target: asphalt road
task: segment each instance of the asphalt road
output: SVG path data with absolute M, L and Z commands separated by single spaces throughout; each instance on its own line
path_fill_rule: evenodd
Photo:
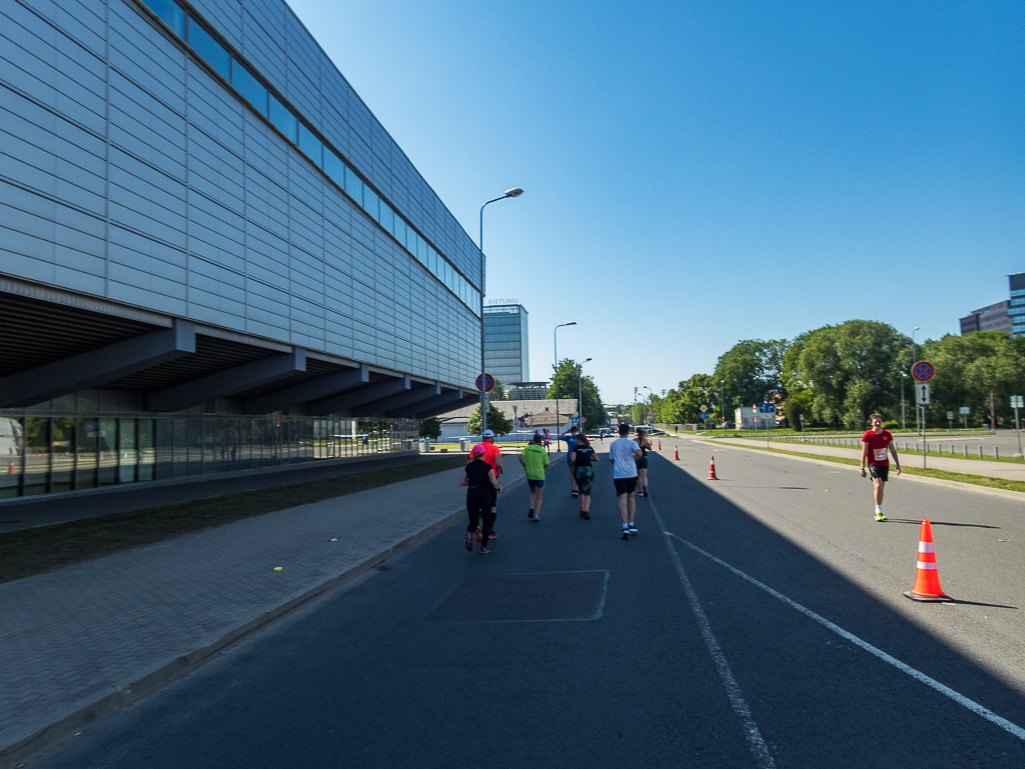
M 873 521 L 870 484 L 850 470 L 724 447 L 715 448 L 719 481 L 707 481 L 709 446 L 681 439 L 680 460 L 652 459 L 650 498 L 638 500 L 638 536 L 620 540 L 608 464 L 601 466 L 590 522 L 578 519 L 562 465 L 552 470 L 541 523 L 527 522 L 525 487 L 500 499 L 499 537 L 490 556 L 464 551 L 460 524 L 347 588 L 333 592 L 168 688 L 31 762 L 29 767 L 454 767 L 1017 767 L 1025 765 L 1025 663 L 1021 561 L 1025 507 L 1018 502 L 896 479 L 889 486 L 886 524 Z M 957 605 L 912 603 L 900 594 L 913 585 L 920 520 L 933 519 L 940 578 Z M 670 458 L 675 441 L 662 441 Z

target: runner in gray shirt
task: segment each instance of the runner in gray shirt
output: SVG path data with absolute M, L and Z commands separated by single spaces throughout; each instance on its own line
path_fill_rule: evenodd
M 635 493 L 637 482 L 637 471 L 636 462 L 643 454 L 637 443 L 627 437 L 630 431 L 630 426 L 624 423 L 619 425 L 620 438 L 611 443 L 609 451 L 610 461 L 613 465 L 613 478 L 617 494 L 622 523 L 622 539 L 628 539 L 630 535 L 639 533 L 634 524 L 635 508 Z

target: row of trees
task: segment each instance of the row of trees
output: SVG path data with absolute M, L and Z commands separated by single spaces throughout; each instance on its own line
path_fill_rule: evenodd
M 638 412 L 654 412 L 661 423 L 692 423 L 700 420 L 700 405 L 708 405 L 716 425 L 723 414 L 731 421 L 736 406 L 772 400 L 794 428 L 800 429 L 802 413 L 805 425 L 852 429 L 864 428 L 869 414 L 878 410 L 888 421 L 902 421 L 902 384 L 904 409 L 914 425 L 914 391 L 910 368 L 916 359 L 930 360 L 936 372 L 932 380 L 928 422 L 935 425 L 946 422 L 946 411 L 952 411 L 959 420 L 959 408 L 970 407 L 969 425 L 988 423 L 990 396 L 993 392 L 998 425 L 1014 420 L 1008 397 L 1025 393 L 1025 338 L 1013 338 L 1005 332 L 976 332 L 962 336 L 951 335 L 912 346 L 912 340 L 887 324 L 874 321 L 854 320 L 835 326 L 827 326 L 803 333 L 792 340 L 742 340 L 719 358 L 713 374 L 695 374 L 661 397 L 652 395 Z

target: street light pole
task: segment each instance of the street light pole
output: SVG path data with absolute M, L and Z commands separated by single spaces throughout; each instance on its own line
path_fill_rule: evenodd
M 917 359 L 917 349 L 915 343 L 915 334 L 919 329 L 919 327 L 914 327 L 912 334 L 912 367 Z M 916 398 L 916 434 L 921 434 L 920 410 L 921 408 L 917 401 L 917 395 Z
M 555 384 L 558 368 L 557 343 L 557 331 L 560 327 L 576 325 L 576 321 L 557 325 L 553 331 L 553 347 L 555 362 L 553 377 L 553 387 L 556 393 L 556 440 L 557 452 L 561 452 L 561 446 L 559 432 L 559 405 L 558 390 Z
M 578 414 L 581 419 L 581 431 L 583 432 L 582 403 L 582 370 L 583 364 L 592 360 L 592 358 L 588 358 L 580 363 L 578 369 L 579 369 L 578 380 Z
M 484 386 L 483 376 L 486 372 L 485 351 L 485 325 L 484 308 L 485 286 L 485 259 L 483 249 L 483 217 L 485 207 L 494 202 L 508 198 L 514 198 L 523 194 L 523 188 L 514 187 L 506 191 L 502 196 L 488 201 L 481 206 L 480 213 L 479 247 L 481 262 L 481 303 L 480 307 L 481 319 L 481 357 L 480 374 L 481 378 L 480 397 L 481 430 L 482 436 L 487 428 L 487 410 L 485 406 L 486 394 Z
M 725 417 L 724 394 L 724 380 L 721 380 L 720 385 L 720 420 L 723 432 L 723 436 L 725 437 Z

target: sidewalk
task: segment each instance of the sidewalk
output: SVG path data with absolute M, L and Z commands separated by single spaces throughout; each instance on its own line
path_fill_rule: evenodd
M 122 708 L 184 675 L 229 644 L 262 627 L 319 594 L 375 567 L 401 550 L 465 518 L 464 491 L 457 483 L 462 470 L 456 469 L 347 496 L 252 518 L 32 577 L 0 585 L 0 769 L 11 769 L 37 750 L 80 729 L 100 715 Z M 507 461 L 503 486 L 511 490 L 522 483 L 523 471 L 518 461 Z
M 1015 463 L 975 460 L 930 454 L 926 459 L 926 466 L 930 469 L 1011 480 L 1025 481 L 1025 462 Z M 768 441 L 768 448 L 824 456 L 846 457 L 858 460 L 861 454 L 860 450 L 794 442 Z M 759 448 L 765 448 L 767 444 L 765 439 L 732 438 L 717 438 L 713 440 L 705 436 L 699 436 L 698 440 L 706 440 L 713 444 L 729 444 Z M 923 467 L 923 456 L 911 454 L 902 454 L 898 446 L 898 454 L 902 466 L 918 468 Z

